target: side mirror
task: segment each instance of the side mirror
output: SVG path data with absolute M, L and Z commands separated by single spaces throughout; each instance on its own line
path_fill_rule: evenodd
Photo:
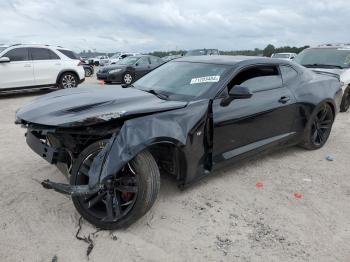
M 10 58 L 6 57 L 1 57 L 0 59 L 0 63 L 6 63 L 10 62 Z
M 247 99 L 252 97 L 252 93 L 250 92 L 249 88 L 243 86 L 237 85 L 233 87 L 229 90 L 228 97 L 227 97 L 222 100 L 220 104 L 222 106 L 228 106 L 233 100 L 238 99 Z

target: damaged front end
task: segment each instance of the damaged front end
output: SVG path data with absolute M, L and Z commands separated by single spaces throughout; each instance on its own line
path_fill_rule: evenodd
M 111 224 L 122 226 L 124 216 L 132 216 L 133 209 L 137 209 L 138 201 L 153 203 L 152 201 L 142 200 L 142 196 L 147 190 L 141 187 L 152 187 L 152 183 L 147 180 L 148 172 L 165 172 L 174 175 L 181 187 L 208 173 L 211 168 L 211 149 L 212 133 L 211 108 L 209 100 L 201 100 L 188 103 L 159 100 L 155 101 L 153 95 L 148 94 L 142 98 L 154 107 L 144 113 L 138 109 L 135 113 L 122 109 L 114 112 L 110 106 L 115 101 L 100 101 L 91 107 L 79 105 L 77 108 L 52 110 L 46 115 L 39 109 L 41 104 L 49 104 L 41 99 L 37 105 L 31 103 L 30 110 L 24 107 L 17 112 L 16 123 L 21 125 L 27 129 L 26 140 L 31 149 L 51 164 L 55 165 L 69 178 L 70 184 L 57 183 L 49 180 L 42 181 L 42 185 L 48 189 L 52 189 L 60 193 L 71 195 L 78 211 L 90 222 L 103 228 L 115 228 Z M 150 153 L 156 164 L 158 170 L 148 171 L 147 165 L 152 166 L 151 162 L 145 165 L 138 163 L 137 156 L 144 154 L 145 150 Z M 66 122 L 63 121 L 62 111 L 66 112 Z M 138 173 L 143 173 L 140 179 Z M 143 207 L 143 213 L 148 210 Z M 107 105 L 111 111 L 107 111 Z M 32 112 L 38 112 L 37 116 Z M 150 174 L 150 177 L 158 175 Z M 150 156 L 144 155 L 145 159 Z M 160 104 L 155 106 L 154 102 Z

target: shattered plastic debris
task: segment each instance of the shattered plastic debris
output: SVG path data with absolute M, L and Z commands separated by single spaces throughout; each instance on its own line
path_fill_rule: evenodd
M 302 199 L 303 197 L 304 196 L 300 193 L 294 193 L 294 197 L 297 199 Z
M 334 161 L 334 158 L 331 156 L 326 156 L 326 160 L 329 161 Z
M 257 184 L 256 182 L 256 188 L 261 189 L 265 186 L 264 185 L 262 182 L 258 182 Z

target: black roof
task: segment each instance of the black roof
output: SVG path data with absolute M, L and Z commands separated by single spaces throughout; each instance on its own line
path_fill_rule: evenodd
M 239 56 L 219 55 L 212 55 L 208 56 L 186 56 L 175 60 L 173 61 L 180 62 L 193 62 L 202 63 L 217 64 L 230 65 L 234 65 L 238 63 L 246 61 L 250 61 L 252 63 L 275 63 L 281 64 L 279 63 L 289 64 L 289 62 L 284 60 L 266 57 L 250 56 Z

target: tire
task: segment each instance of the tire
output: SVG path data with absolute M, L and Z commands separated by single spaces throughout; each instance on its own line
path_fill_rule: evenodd
M 65 73 L 63 73 L 60 78 L 59 81 L 58 85 L 60 89 L 74 88 L 78 86 L 78 76 L 77 78 L 76 74 L 69 72 Z
M 331 131 L 334 120 L 334 113 L 332 108 L 327 102 L 316 109 L 314 113 L 311 116 L 304 133 L 303 139 L 300 145 L 302 147 L 309 150 L 315 150 L 320 148 L 324 146 L 328 139 Z
M 114 193 L 110 193 L 111 196 L 108 198 L 108 189 L 106 188 L 102 190 L 94 196 L 88 198 L 82 197 L 72 197 L 73 203 L 77 210 L 85 219 L 98 228 L 112 230 L 127 227 L 143 216 L 153 205 L 159 192 L 160 184 L 160 175 L 158 167 L 153 157 L 149 151 L 145 150 L 140 153 L 123 168 L 114 179 L 121 181 L 129 181 L 125 188 L 137 188 L 136 193 L 125 192 L 113 187 Z M 108 140 L 101 140 L 92 144 L 82 151 L 78 158 L 73 164 L 72 172 L 70 180 L 71 185 L 88 184 L 88 177 L 86 174 L 90 167 L 86 163 L 92 163 L 92 160 L 108 142 Z M 110 204 L 113 215 L 113 220 L 108 218 L 108 199 L 110 200 Z M 116 207 L 118 202 L 121 203 L 119 210 L 122 215 L 117 216 Z M 93 205 L 94 200 L 102 197 L 104 197 Z M 127 171 L 133 171 L 125 176 L 122 175 Z M 129 183 L 134 183 L 131 187 Z
M 125 72 L 122 77 L 122 83 L 128 85 L 132 84 L 134 80 L 134 79 L 133 75 L 129 72 Z
M 85 69 L 85 77 L 91 77 L 93 73 L 91 69 L 90 68 L 86 68 L 88 69 Z
M 349 86 L 345 89 L 342 100 L 340 107 L 340 112 L 347 112 L 350 106 L 350 86 Z

